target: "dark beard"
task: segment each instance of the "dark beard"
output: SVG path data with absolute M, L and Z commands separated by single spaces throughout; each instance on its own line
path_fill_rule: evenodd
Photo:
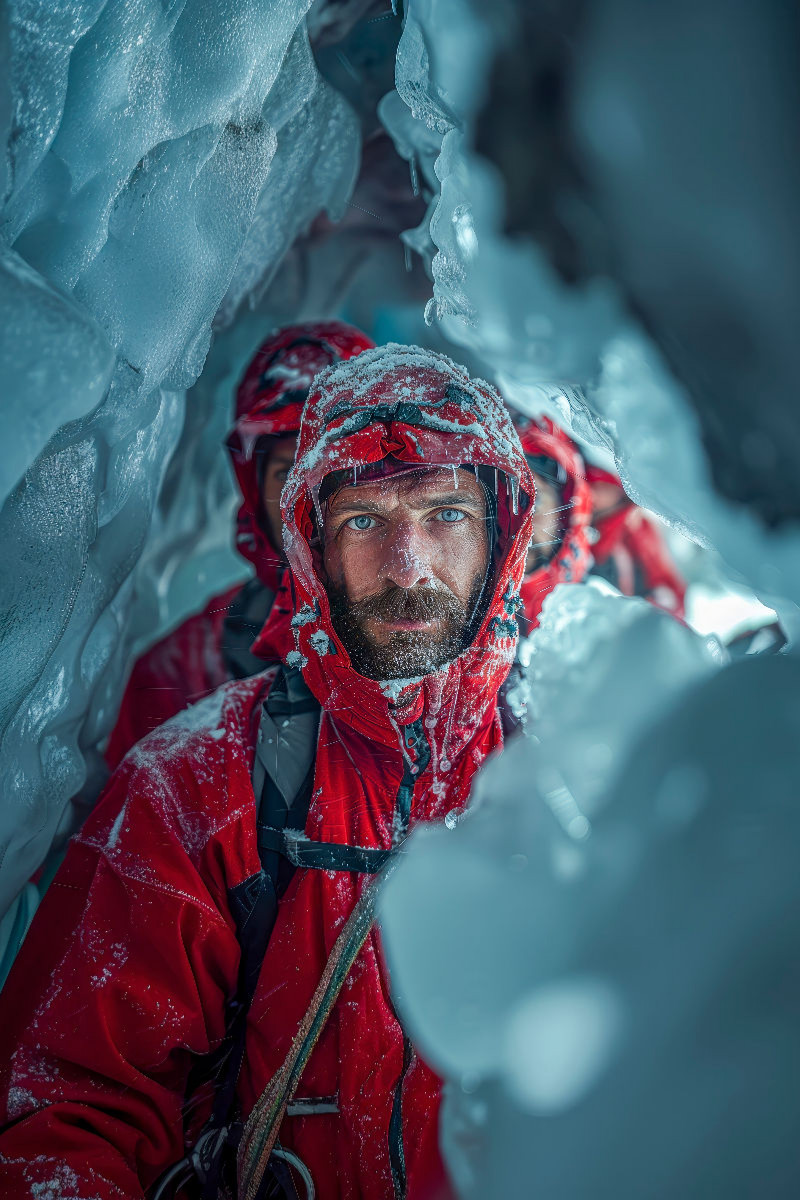
M 349 601 L 344 590 L 329 584 L 328 593 L 333 627 L 348 652 L 354 669 L 360 674 L 376 680 L 415 678 L 435 671 L 455 659 L 468 644 L 471 622 L 482 588 L 482 577 L 477 577 L 468 604 L 464 605 L 448 590 L 421 586 L 407 589 L 391 585 L 381 593 L 356 602 Z M 439 628 L 432 635 L 415 631 L 394 631 L 386 642 L 377 645 L 366 633 L 366 621 L 402 618 L 413 621 L 436 620 Z

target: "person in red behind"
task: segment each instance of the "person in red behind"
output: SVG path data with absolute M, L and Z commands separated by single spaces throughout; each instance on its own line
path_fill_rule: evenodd
M 272 635 L 266 648 L 269 657 L 279 657 L 289 630 L 290 600 L 285 594 L 285 565 L 280 514 L 280 494 L 294 459 L 301 414 L 314 374 L 332 362 L 348 359 L 375 344 L 360 330 L 338 321 L 321 321 L 286 326 L 265 340 L 248 366 L 237 391 L 235 424 L 227 442 L 242 498 L 237 519 L 236 548 L 255 568 L 255 577 L 212 598 L 202 611 L 188 618 L 139 658 L 130 675 L 106 752 L 106 764 L 113 770 L 132 746 L 158 725 L 228 680 L 244 677 L 264 668 L 264 661 L 250 654 L 251 643 L 272 612 Z
M 282 665 L 229 684 L 158 728 L 128 755 L 76 840 L 41 907 L 0 1000 L 0 1096 L 4 1110 L 0 1147 L 0 1197 L 65 1194 L 76 1200 L 175 1196 L 189 1178 L 202 1196 L 312 1196 L 322 1200 L 438 1200 L 450 1194 L 438 1146 L 439 1081 L 410 1045 L 393 1005 L 378 932 L 363 915 L 374 879 L 416 826 L 463 811 L 477 768 L 503 741 L 497 694 L 515 656 L 520 590 L 532 528 L 534 485 L 515 430 L 498 394 L 438 353 L 390 345 L 334 365 L 317 376 L 303 416 L 297 456 L 282 496 L 286 553 L 294 584 L 291 648 Z M 267 1117 L 276 1113 L 278 1141 L 272 1146 Z M 341 970 L 344 943 L 353 961 Z
M 520 432 L 522 447 L 535 481 L 537 497 L 532 540 L 527 556 L 525 577 L 521 591 L 524 608 L 519 618 L 522 631 L 525 636 L 536 627 L 544 600 L 558 584 L 582 582 L 591 570 L 593 558 L 589 540 L 592 516 L 592 495 L 585 479 L 584 462 L 575 444 L 553 421 L 545 416 L 524 425 Z
M 655 522 L 628 498 L 617 475 L 587 463 L 586 478 L 592 493 L 593 515 L 592 522 L 597 536 L 591 550 L 595 561 L 593 573 L 607 579 L 625 595 L 640 596 L 682 620 L 685 614 L 686 583 L 673 561 L 663 535 Z
M 640 596 L 682 619 L 687 586 L 672 560 L 663 536 L 654 522 L 627 497 L 617 476 L 584 462 L 576 444 L 548 417 L 522 423 L 519 434 L 538 492 L 532 540 L 522 592 L 524 612 L 521 618 L 522 632 L 527 635 L 535 628 L 545 599 L 559 582 L 583 582 L 592 574 L 611 582 L 623 595 Z

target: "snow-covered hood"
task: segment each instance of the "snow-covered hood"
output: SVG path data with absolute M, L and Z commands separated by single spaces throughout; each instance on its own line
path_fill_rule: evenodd
M 444 761 L 460 752 L 488 713 L 494 713 L 497 692 L 515 655 L 520 586 L 531 532 L 534 486 L 520 443 L 505 406 L 496 391 L 443 356 L 411 346 L 391 345 L 362 353 L 357 362 L 335 365 L 318 375 L 303 416 L 297 459 L 285 487 L 282 502 L 287 554 L 295 586 L 293 629 L 295 648 L 288 660 L 300 666 L 310 688 L 328 712 L 369 736 L 396 742 L 397 726 L 425 717 Z M 324 478 L 332 472 L 378 462 L 388 455 L 407 463 L 487 467 L 494 473 L 497 513 L 488 605 L 471 645 L 451 664 L 415 680 L 380 684 L 357 673 L 332 626 L 327 594 L 318 572 L 319 557 L 311 545 L 315 530 L 315 497 Z M 447 717 L 436 722 L 440 709 Z
M 529 459 L 545 458 L 552 460 L 562 468 L 566 478 L 561 490 L 561 503 L 564 507 L 564 516 L 561 523 L 562 535 L 558 549 L 549 561 L 526 575 L 521 589 L 525 619 L 531 625 L 536 625 L 544 601 L 558 583 L 581 582 L 591 570 L 593 558 L 589 537 L 592 520 L 592 496 L 581 455 L 572 440 L 547 417 L 542 416 L 520 431 L 521 446 Z
M 248 365 L 237 390 L 235 424 L 228 437 L 227 444 L 242 498 L 237 517 L 236 548 L 241 555 L 253 564 L 261 581 L 275 592 L 285 563 L 281 547 L 274 546 L 268 534 L 263 512 L 256 446 L 265 437 L 277 438 L 298 432 L 303 408 L 315 375 L 330 364 L 348 359 L 375 344 L 356 327 L 337 321 L 300 323 L 282 328 L 264 341 Z

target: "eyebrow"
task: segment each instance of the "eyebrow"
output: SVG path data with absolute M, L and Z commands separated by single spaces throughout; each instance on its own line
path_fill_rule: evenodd
M 457 490 L 446 493 L 432 493 L 428 499 L 422 504 L 418 505 L 411 504 L 410 507 L 419 509 L 452 507 L 459 508 L 471 508 L 477 511 L 482 510 L 484 506 L 478 497 L 467 495 L 466 490 Z M 382 507 L 379 501 L 367 502 L 354 497 L 350 499 L 345 499 L 334 509 L 337 514 L 345 511 L 368 512 L 381 511 Z

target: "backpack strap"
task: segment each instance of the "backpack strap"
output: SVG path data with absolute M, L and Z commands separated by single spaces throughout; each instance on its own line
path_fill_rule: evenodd
M 298 669 L 280 666 L 262 706 L 252 773 L 256 804 L 258 849 L 263 869 L 228 891 L 228 899 L 242 953 L 236 993 L 228 1005 L 225 1039 L 216 1054 L 206 1057 L 201 1078 L 216 1080 L 212 1114 L 187 1157 L 163 1175 L 150 1194 L 150 1200 L 166 1200 L 175 1196 L 178 1188 L 196 1179 L 202 1200 L 217 1200 L 223 1184 L 234 1190 L 235 1151 L 242 1136 L 242 1122 L 234 1120 L 236 1089 L 245 1051 L 247 1017 L 256 990 L 266 949 L 277 919 L 279 901 L 298 867 L 377 875 L 396 854 L 396 849 L 385 850 L 309 840 L 304 831 L 312 797 L 320 708 Z M 372 899 L 357 905 L 341 948 L 349 952 L 332 958 L 333 986 L 323 984 L 311 1010 L 315 1032 L 297 1061 L 307 1057 L 326 1020 L 350 966 L 372 924 Z M 282 1117 L 289 1094 L 282 1091 L 279 1110 Z
M 347 844 L 312 841 L 296 828 L 275 828 L 259 823 L 258 829 L 259 849 L 263 854 L 269 853 L 279 855 L 295 868 L 353 872 L 372 875 L 378 873 L 395 852 L 393 849 L 381 849 L 360 847 Z
M 253 772 L 254 790 L 258 799 L 257 835 L 259 851 L 264 871 L 275 883 L 277 903 L 297 868 L 378 874 L 395 851 L 338 843 L 314 841 L 306 837 L 305 830 L 312 790 L 320 709 L 297 668 L 284 668 L 278 674 L 262 709 Z
M 235 596 L 230 605 L 223 624 L 222 639 L 222 655 L 229 678 L 238 679 L 246 678 L 264 670 L 265 662 L 251 653 L 250 649 L 265 623 L 275 599 L 275 593 L 255 576 L 247 581 Z
M 227 1144 L 235 1145 L 241 1132 L 240 1124 L 231 1124 L 239 1073 L 244 1058 L 247 1018 L 259 979 L 262 963 L 277 917 L 279 900 L 288 886 L 295 868 L 277 853 L 262 852 L 260 831 L 265 820 L 281 828 L 293 820 L 305 826 L 312 791 L 320 708 L 298 670 L 280 666 L 262 706 L 252 772 L 257 818 L 257 833 L 262 870 L 230 891 L 228 897 L 242 951 L 238 987 L 229 1011 L 231 1051 L 217 1085 L 211 1122 L 214 1127 L 229 1129 Z M 216 1198 L 224 1159 L 214 1143 L 216 1158 L 204 1182 L 203 1197 Z
M 283 1064 L 269 1082 L 256 1103 L 244 1128 L 237 1155 L 238 1196 L 243 1200 L 258 1200 L 263 1181 L 270 1168 L 280 1125 L 300 1077 L 321 1034 L 350 971 L 374 924 L 379 886 L 384 880 L 371 880 L 365 887 L 333 946 L 320 979 Z
M 262 708 L 252 775 L 257 808 L 257 838 L 263 873 L 272 889 L 274 909 L 270 925 L 274 926 L 278 901 L 287 889 L 296 867 L 264 833 L 265 829 L 280 831 L 289 828 L 302 837 L 311 801 L 320 717 L 320 706 L 309 690 L 298 668 L 280 667 Z
M 226 1009 L 226 1035 L 217 1051 L 206 1057 L 191 1074 L 186 1093 L 191 1096 L 212 1079 L 215 1087 L 212 1113 L 188 1155 L 158 1179 L 149 1200 L 168 1200 L 190 1181 L 198 1182 L 202 1200 L 217 1200 L 225 1173 L 233 1170 L 233 1157 L 226 1148 L 236 1149 L 242 1125 L 232 1120 L 238 1080 L 244 1056 L 247 1018 L 278 911 L 278 903 L 296 867 L 279 854 L 261 851 L 262 869 L 229 890 L 227 897 L 241 951 L 237 988 Z M 256 801 L 257 825 L 266 820 L 278 829 L 292 823 L 304 827 L 312 791 L 320 708 L 297 671 L 279 667 L 262 707 L 252 776 Z M 262 593 L 269 591 L 259 584 Z

